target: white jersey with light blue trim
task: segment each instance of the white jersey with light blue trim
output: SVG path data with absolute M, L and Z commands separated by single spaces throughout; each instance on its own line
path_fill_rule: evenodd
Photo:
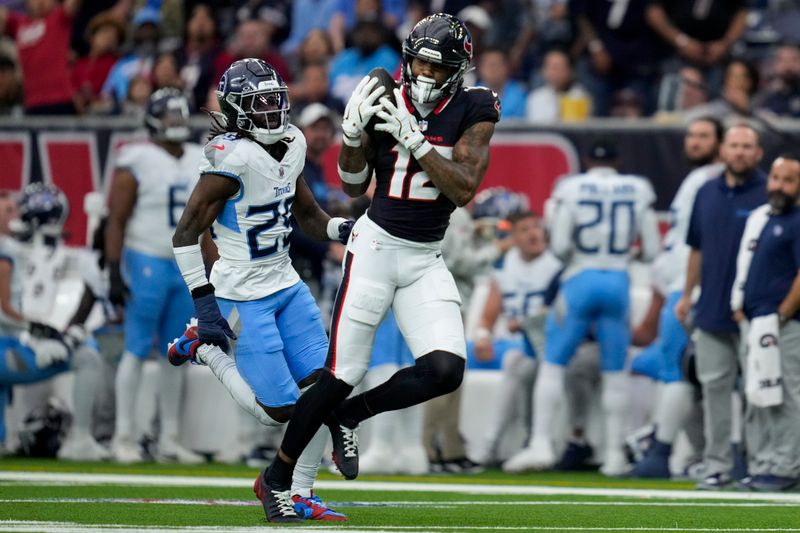
M 697 192 L 707 181 L 723 174 L 725 166 L 723 163 L 712 163 L 695 169 L 688 174 L 681 184 L 670 206 L 670 228 L 664 238 L 664 253 L 669 258 L 663 262 L 664 268 L 663 276 L 667 282 L 666 287 L 667 293 L 683 290 L 685 283 L 685 275 L 690 249 L 686 242 L 686 238 Z
M 116 167 L 127 170 L 134 176 L 138 183 L 136 203 L 132 214 L 126 226 L 125 237 L 125 246 L 148 255 L 164 258 L 173 258 L 172 243 L 172 236 L 191 192 L 198 179 L 197 167 L 202 157 L 202 151 L 200 145 L 193 143 L 183 143 L 183 156 L 176 158 L 156 144 L 148 142 L 136 142 L 122 146 L 115 162 Z
M 7 261 L 11 264 L 12 269 L 12 273 L 10 281 L 10 297 L 9 301 L 12 308 L 21 312 L 22 307 L 23 287 L 23 274 L 25 270 L 25 258 L 21 251 L 21 244 L 10 236 L 0 236 L 0 259 Z M 17 321 L 8 317 L 0 309 L 0 336 L 8 337 L 10 336 L 17 337 L 22 330 Z
M 502 297 L 502 314 L 507 318 L 521 319 L 539 314 L 544 310 L 547 293 L 551 289 L 556 277 L 563 267 L 562 263 L 551 251 L 546 251 L 536 258 L 530 261 L 525 261 L 516 246 L 508 251 L 493 273 L 492 277 L 501 293 Z
M 213 225 L 213 230 L 220 257 L 213 267 L 210 280 L 220 297 L 241 301 L 260 299 L 297 283 L 300 278 L 292 266 L 289 256 L 289 238 L 291 231 L 291 215 L 297 180 L 305 166 L 306 142 L 301 131 L 292 125 L 287 129 L 288 148 L 281 161 L 277 161 L 256 142 L 230 134 L 218 135 L 205 146 L 199 173 L 218 174 L 239 181 L 239 191 L 228 200 Z
M 593 168 L 586 173 L 565 178 L 558 183 L 553 193 L 553 212 L 549 225 L 551 232 L 550 249 L 567 264 L 563 279 L 567 279 L 584 269 L 615 270 L 627 270 L 631 259 L 630 251 L 637 237 L 641 237 L 643 254 L 648 261 L 654 257 L 660 246 L 660 238 L 652 205 L 655 200 L 655 194 L 649 182 L 642 177 L 618 174 L 613 168 Z

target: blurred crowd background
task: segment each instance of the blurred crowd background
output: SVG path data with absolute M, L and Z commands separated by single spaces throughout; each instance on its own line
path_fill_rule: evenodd
M 0 22 L 5 37 L 0 48 L 0 110 L 3 114 L 140 115 L 151 92 L 163 87 L 176 87 L 186 93 L 193 112 L 217 106 L 213 93 L 221 73 L 235 58 L 261 57 L 276 67 L 289 85 L 294 111 L 316 101 L 340 112 L 358 80 L 375 66 L 398 73 L 401 41 L 415 23 L 430 12 L 447 11 L 463 19 L 473 34 L 475 61 L 467 83 L 487 86 L 501 94 L 504 121 L 523 120 L 534 124 L 584 120 L 590 117 L 654 117 L 665 121 L 703 115 L 746 115 L 800 117 L 800 0 L 508 0 L 486 1 L 454 0 L 97 0 L 1 0 Z

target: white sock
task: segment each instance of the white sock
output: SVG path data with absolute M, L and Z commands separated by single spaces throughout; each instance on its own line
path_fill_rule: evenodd
M 116 396 L 115 394 L 116 413 L 115 438 L 133 439 L 134 415 L 136 400 L 142 373 L 143 360 L 127 351 L 123 354 L 118 366 L 115 380 Z
M 544 361 L 540 364 L 535 385 L 533 411 L 534 415 L 531 441 L 538 439 L 552 442 L 552 430 L 556 416 L 564 394 L 564 385 L 565 367 Z
M 688 383 L 680 381 L 662 384 L 660 397 L 655 408 L 656 440 L 665 443 L 672 444 L 678 433 L 684 426 L 692 409 L 693 403 L 693 394 L 692 386 Z
M 82 346 L 74 352 L 72 359 L 72 366 L 75 372 L 73 387 L 74 416 L 71 430 L 72 434 L 82 434 L 91 435 L 91 428 L 93 409 L 96 395 L 103 379 L 101 356 L 94 350 L 86 346 Z
M 627 411 L 627 416 L 625 421 L 623 421 L 623 429 L 628 432 L 632 432 L 641 427 L 650 423 L 654 415 L 653 411 L 656 404 L 655 398 L 658 394 L 658 389 L 657 385 L 651 378 L 644 376 L 626 374 L 625 388 L 628 393 L 628 404 L 630 407 Z M 603 377 L 607 374 L 603 372 Z
M 625 432 L 624 427 L 629 397 L 629 373 L 623 372 L 602 372 L 602 405 L 605 417 L 606 451 L 622 452 Z
M 247 382 L 241 377 L 236 366 L 235 360 L 228 355 L 217 346 L 213 345 L 204 345 L 198 348 L 197 356 L 211 371 L 229 392 L 238 405 L 265 425 L 272 426 L 280 425 L 280 423 L 271 418 L 258 404 L 254 393 Z
M 305 497 L 311 496 L 311 491 L 315 482 L 323 453 L 328 442 L 329 430 L 324 424 L 318 431 L 306 447 L 299 457 L 295 466 L 292 480 L 291 495 L 299 495 Z
M 731 430 L 731 442 L 734 444 L 739 444 L 742 442 L 743 422 L 743 403 L 741 395 L 738 391 L 733 391 L 731 398 L 732 407 Z
M 159 441 L 164 442 L 178 442 L 179 428 L 179 417 L 184 380 L 186 369 L 172 366 L 166 358 L 160 358 L 159 363 L 158 390 L 157 388 L 160 426 Z

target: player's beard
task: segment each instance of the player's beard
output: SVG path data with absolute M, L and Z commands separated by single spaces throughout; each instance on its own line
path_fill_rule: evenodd
M 792 208 L 797 203 L 797 197 L 791 196 L 780 190 L 768 191 L 768 202 L 772 209 L 772 211 L 778 214 L 783 214 Z

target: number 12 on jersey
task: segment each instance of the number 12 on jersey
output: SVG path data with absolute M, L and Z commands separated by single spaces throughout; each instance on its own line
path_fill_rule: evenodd
M 402 144 L 397 143 L 390 152 L 397 155 L 389 185 L 388 197 L 395 199 L 421 201 L 436 201 L 441 193 L 435 186 L 427 174 L 416 160 L 412 158 L 410 153 Z

